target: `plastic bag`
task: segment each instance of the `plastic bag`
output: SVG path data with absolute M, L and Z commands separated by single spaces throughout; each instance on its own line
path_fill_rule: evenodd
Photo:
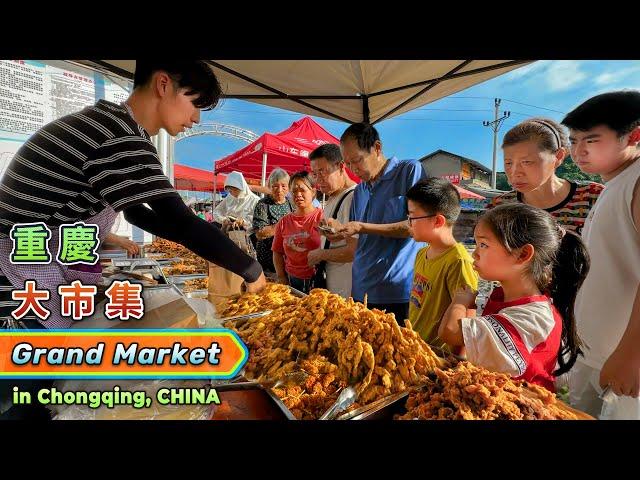
M 192 309 L 196 312 L 198 319 L 198 324 L 200 328 L 222 328 L 221 319 L 217 318 L 216 309 L 207 299 L 185 298 L 185 300 Z
M 210 418 L 212 405 L 163 405 L 159 403 L 156 397 L 158 390 L 162 388 L 198 388 L 208 384 L 207 380 L 142 380 L 138 381 L 116 380 L 106 382 L 101 380 L 93 381 L 68 381 L 58 382 L 53 386 L 59 391 L 64 392 L 73 391 L 104 392 L 115 395 L 115 387 L 119 386 L 119 392 L 144 392 L 147 398 L 151 398 L 151 407 L 135 408 L 131 405 L 114 405 L 111 409 L 104 404 L 97 408 L 92 408 L 87 405 L 59 405 L 50 407 L 53 413 L 53 420 L 202 420 Z

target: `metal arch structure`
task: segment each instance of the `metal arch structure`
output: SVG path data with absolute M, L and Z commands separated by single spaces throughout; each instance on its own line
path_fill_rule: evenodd
M 240 140 L 250 144 L 260 137 L 254 132 L 244 128 L 232 125 L 224 124 L 213 122 L 206 122 L 198 124 L 191 128 L 180 133 L 176 137 L 171 137 L 171 160 L 173 163 L 173 145 L 177 142 L 195 136 L 207 135 L 220 136 Z M 217 177 L 215 173 L 215 164 L 213 165 L 214 179 L 214 192 L 217 192 Z
M 176 142 L 190 137 L 204 135 L 210 135 L 219 136 L 241 140 L 249 144 L 256 140 L 260 136 L 255 133 L 247 129 L 237 126 L 212 122 L 207 122 L 198 124 L 184 132 L 179 133 L 175 138 Z

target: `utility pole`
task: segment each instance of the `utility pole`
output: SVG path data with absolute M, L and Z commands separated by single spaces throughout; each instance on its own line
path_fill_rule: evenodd
M 497 167 L 496 163 L 497 145 L 497 134 L 500 127 L 504 120 L 510 116 L 510 111 L 504 111 L 503 116 L 498 118 L 501 99 L 495 97 L 494 101 L 495 105 L 495 113 L 494 120 L 490 122 L 488 121 L 483 121 L 483 126 L 488 126 L 492 129 L 494 134 L 493 141 L 493 159 L 492 168 L 491 187 L 496 190 L 496 177 L 497 173 L 496 171 Z

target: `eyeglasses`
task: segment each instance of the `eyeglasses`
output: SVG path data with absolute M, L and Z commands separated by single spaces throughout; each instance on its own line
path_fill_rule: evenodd
M 332 168 L 325 169 L 323 168 L 319 168 L 321 169 L 311 171 L 311 176 L 317 179 L 321 177 L 324 178 L 328 176 L 332 173 L 338 169 Z
M 420 219 L 429 218 L 437 216 L 437 214 L 431 214 L 433 215 L 428 215 L 415 217 L 407 216 L 408 221 L 410 226 L 412 225 L 412 221 L 418 220 Z

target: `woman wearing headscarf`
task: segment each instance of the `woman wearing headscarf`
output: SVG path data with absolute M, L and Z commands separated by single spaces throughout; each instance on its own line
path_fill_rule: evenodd
M 250 190 L 249 186 L 241 173 L 233 170 L 227 177 L 223 188 L 230 193 L 213 211 L 213 221 L 222 225 L 224 230 L 230 227 L 243 227 L 249 231 L 252 227 L 254 210 L 256 205 L 260 198 Z

